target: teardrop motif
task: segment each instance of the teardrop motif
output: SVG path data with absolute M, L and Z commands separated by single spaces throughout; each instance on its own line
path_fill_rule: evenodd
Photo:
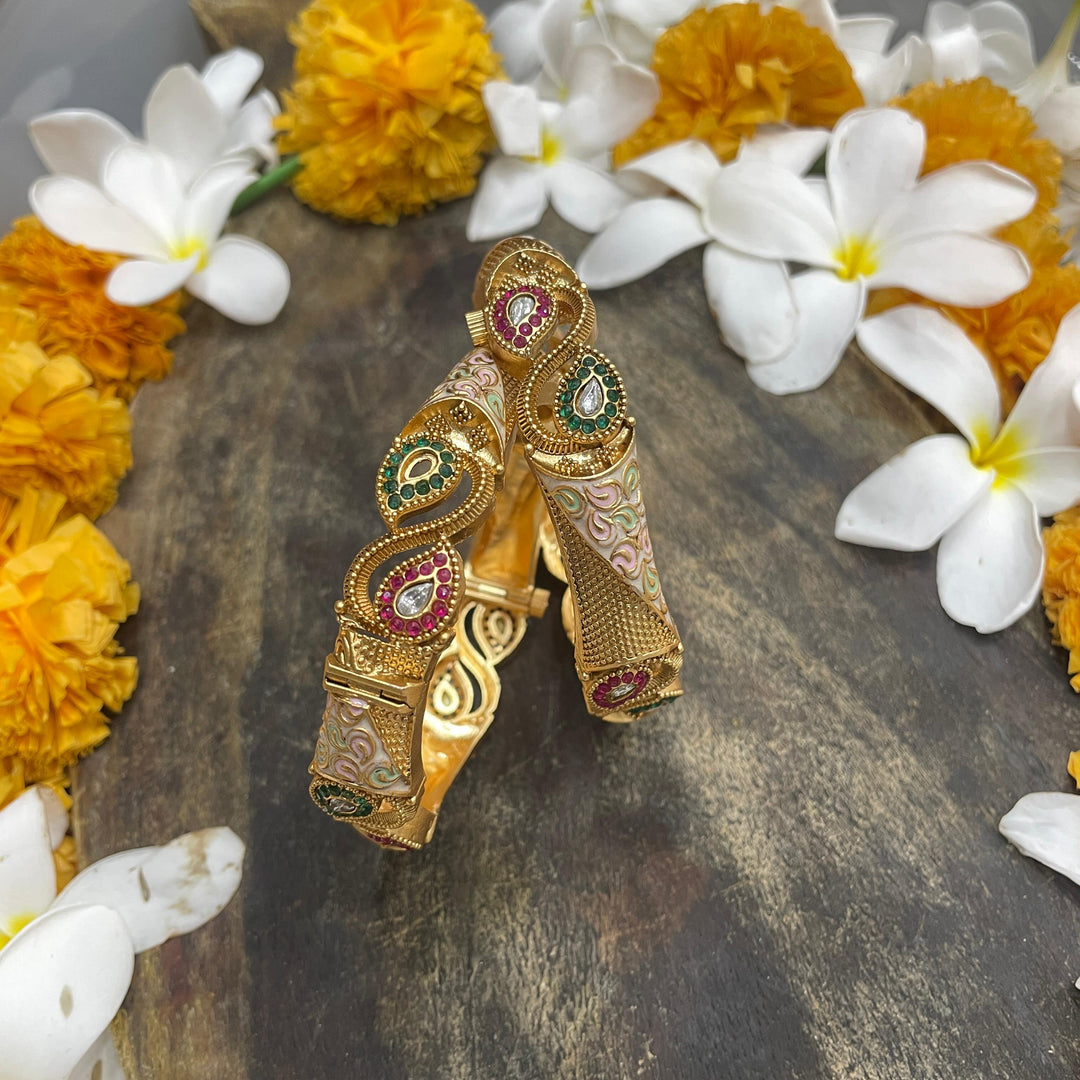
M 604 403 L 604 391 L 599 379 L 594 375 L 587 380 L 578 392 L 575 402 L 575 408 L 579 416 L 586 418 L 592 418 L 602 411 Z

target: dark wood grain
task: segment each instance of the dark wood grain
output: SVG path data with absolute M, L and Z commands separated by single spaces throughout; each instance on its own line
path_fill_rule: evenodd
M 566 640 L 552 612 L 505 667 L 501 713 L 447 798 L 433 845 L 415 856 L 385 854 L 323 817 L 308 800 L 305 773 L 321 706 L 321 662 L 335 635 L 332 607 L 350 556 L 381 529 L 370 486 L 385 448 L 421 398 L 469 345 L 462 317 L 483 247 L 464 242 L 465 203 L 391 229 L 343 226 L 309 212 L 282 192 L 240 219 L 239 228 L 273 242 L 294 269 L 294 292 L 276 324 L 250 331 L 194 306 L 169 380 L 143 390 L 135 403 L 135 467 L 104 527 L 133 564 L 145 601 L 123 638 L 142 663 L 141 685 L 105 744 L 79 771 L 76 809 L 83 856 L 91 858 L 209 824 L 230 823 L 249 843 L 242 893 L 217 921 L 140 959 L 124 1016 L 123 1046 L 146 1078 L 569 1080 L 688 1077 L 733 1080 L 1062 1080 L 1080 1073 L 1080 890 L 1008 848 L 995 821 L 1025 791 L 1066 787 L 1065 754 L 1076 745 L 1076 702 L 1040 611 L 988 639 L 951 623 L 937 605 L 932 555 L 899 555 L 842 545 L 831 537 L 836 508 L 858 479 L 936 422 L 923 406 L 855 357 L 818 393 L 780 400 L 755 391 L 738 360 L 722 348 L 702 294 L 700 254 L 686 255 L 644 281 L 596 297 L 603 348 L 620 363 L 635 407 L 655 549 L 688 651 L 683 702 L 627 729 L 585 715 Z M 572 256 L 584 240 L 550 215 L 537 232 Z

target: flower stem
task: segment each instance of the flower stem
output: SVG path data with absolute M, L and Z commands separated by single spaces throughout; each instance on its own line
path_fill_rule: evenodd
M 291 180 L 304 166 L 298 155 L 290 155 L 281 159 L 278 165 L 266 172 L 242 191 L 237 197 L 230 211 L 230 216 L 235 216 L 250 206 L 276 187 Z

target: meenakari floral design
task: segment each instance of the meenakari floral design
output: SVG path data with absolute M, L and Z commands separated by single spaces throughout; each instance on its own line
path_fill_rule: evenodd
M 329 693 L 317 741 L 313 765 L 319 774 L 346 784 L 391 794 L 406 794 L 411 790 L 408 778 L 391 757 L 373 720 L 367 700 L 359 697 L 341 698 Z
M 507 431 L 504 388 L 499 368 L 489 353 L 481 349 L 473 352 L 460 361 L 424 403 L 423 409 L 438 401 L 463 399 L 478 407 L 494 426 L 501 442 L 505 443 Z

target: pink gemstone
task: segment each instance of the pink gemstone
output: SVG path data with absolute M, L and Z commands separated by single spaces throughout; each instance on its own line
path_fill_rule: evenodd
M 640 686 L 644 685 L 647 681 L 648 675 L 644 672 L 638 672 L 635 678 L 635 682 Z
M 429 630 L 434 629 L 437 624 L 436 618 L 431 613 L 426 613 L 421 617 L 420 621 L 424 628 L 424 629 Z
M 499 299 L 495 305 L 495 311 L 500 312 L 505 309 L 506 301 L 503 299 Z
M 527 323 L 523 323 L 519 328 L 520 333 L 524 336 L 528 336 L 532 334 L 532 329 L 531 325 Z
M 452 591 L 449 585 L 440 585 L 436 590 L 436 596 L 442 600 L 448 600 Z
M 507 329 L 503 335 L 505 340 L 512 341 L 515 335 L 513 329 Z
M 541 303 L 538 308 L 538 314 L 542 317 L 540 318 L 547 317 L 550 313 L 550 309 L 549 305 L 545 303 Z
M 443 552 L 438 552 L 433 555 L 432 560 L 435 565 L 439 567 L 444 566 L 448 560 L 448 556 Z
M 395 616 L 390 623 L 390 629 L 396 632 L 400 632 L 405 629 L 405 624 L 403 620 Z
M 436 617 L 441 618 L 446 616 L 448 612 L 446 604 L 438 601 L 432 606 L 432 612 Z
M 513 343 L 515 347 L 520 349 L 526 347 L 527 341 L 525 337 L 519 335 L 513 339 Z
M 503 295 L 504 298 L 508 299 L 512 294 L 514 290 L 512 288 L 506 290 Z
M 500 317 L 496 321 L 496 330 L 500 332 L 505 332 L 509 328 L 509 324 L 505 318 Z
M 433 570 L 432 562 L 423 562 L 419 569 L 420 574 L 427 576 L 431 574 Z
M 391 603 L 394 597 L 394 593 L 389 591 L 385 591 L 381 594 L 380 599 L 385 603 Z
M 400 575 L 396 575 L 390 579 L 391 588 L 396 591 L 400 589 L 404 584 L 404 579 Z
M 450 569 L 444 567 L 438 571 L 437 576 L 438 581 L 445 583 L 450 581 L 453 575 Z
M 421 630 L 420 622 L 413 620 L 407 623 L 407 633 L 413 637 L 418 636 Z
M 405 579 L 408 581 L 415 581 L 419 575 L 419 571 L 414 567 L 409 567 L 405 572 Z
M 388 621 L 392 618 L 393 613 L 391 608 L 387 606 L 382 608 L 380 612 L 380 616 L 384 621 Z
M 622 675 L 622 682 L 628 684 L 635 682 L 634 674 L 630 672 L 627 672 Z
M 530 324 L 535 327 L 539 327 L 543 321 L 541 316 L 537 313 L 533 313 L 535 314 L 530 315 L 529 320 Z

